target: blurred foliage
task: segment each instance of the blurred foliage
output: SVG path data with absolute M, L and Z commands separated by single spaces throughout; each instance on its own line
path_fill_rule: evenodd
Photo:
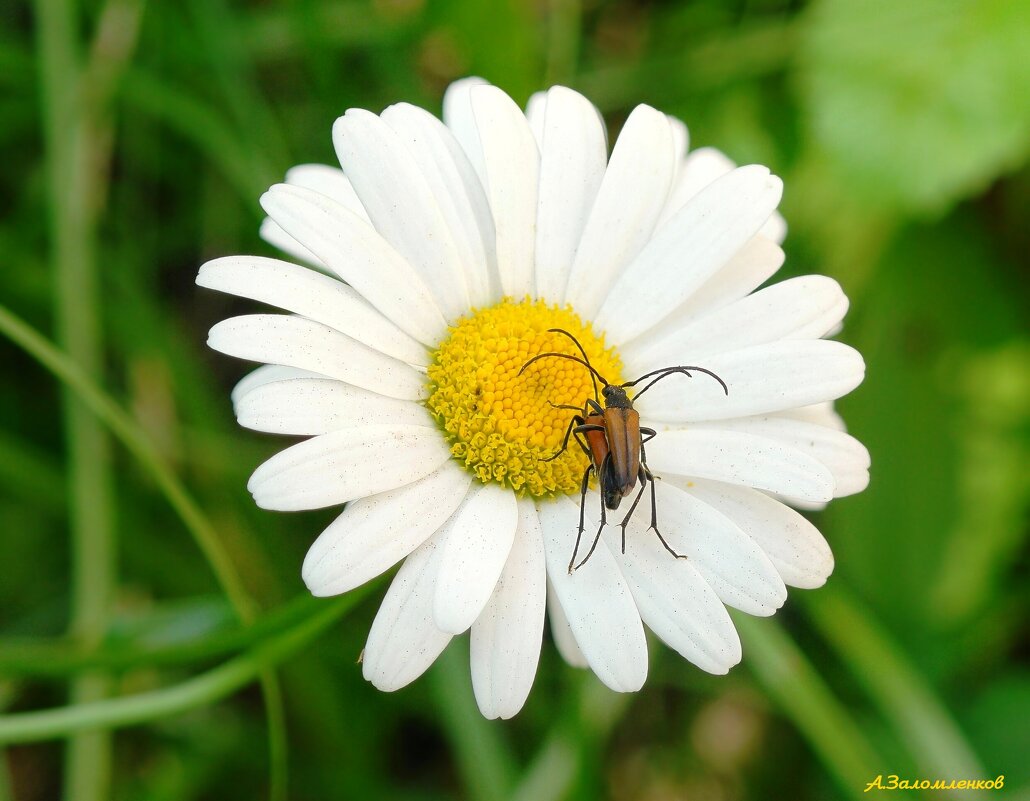
M 1029 347 L 1026 336 L 1030 8 L 1019 0 L 699 0 L 695 2 L 406 0 L 188 0 L 181 2 L 43 0 L 0 7 L 0 254 L 0 366 L 0 707 L 14 713 L 60 707 L 57 718 L 0 717 L 0 739 L 42 741 L 90 722 L 93 708 L 64 705 L 119 694 L 130 701 L 113 733 L 11 745 L 0 770 L 0 799 L 218 799 L 283 794 L 282 739 L 288 740 L 289 799 L 819 799 L 858 796 L 878 774 L 920 779 L 989 779 L 1003 773 L 1014 797 L 1030 794 L 1030 676 L 1026 664 Z M 436 110 L 448 81 L 479 73 L 523 101 L 548 82 L 564 82 L 590 94 L 615 130 L 636 102 L 649 102 L 688 121 L 693 146 L 715 144 L 741 163 L 765 162 L 786 180 L 787 274 L 826 272 L 841 281 L 853 304 L 842 339 L 861 348 L 869 366 L 867 382 L 839 407 L 874 456 L 871 488 L 814 516 L 835 550 L 838 568 L 826 589 L 795 592 L 775 620 L 739 620 L 745 661 L 725 679 L 705 675 L 658 647 L 644 691 L 620 697 L 562 663 L 548 643 L 530 703 L 511 723 L 486 723 L 475 710 L 462 637 L 424 679 L 391 696 L 366 685 L 356 664 L 382 585 L 335 607 L 305 599 L 298 571 L 304 551 L 331 512 L 279 515 L 256 511 L 244 488 L 249 471 L 283 442 L 236 429 L 227 392 L 245 368 L 204 350 L 205 328 L 248 304 L 194 289 L 195 269 L 210 256 L 271 252 L 257 237 L 259 194 L 295 162 L 333 162 L 329 127 L 344 109 L 409 101 Z M 96 402 L 126 409 L 117 441 L 74 401 L 99 388 Z M 67 358 L 23 336 L 10 311 L 56 342 Z M 280 671 L 285 722 L 278 720 L 277 685 L 268 672 L 260 695 L 253 682 L 268 663 Z

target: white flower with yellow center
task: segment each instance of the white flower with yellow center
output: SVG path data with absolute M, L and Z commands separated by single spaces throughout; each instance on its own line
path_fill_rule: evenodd
M 298 166 L 263 196 L 265 238 L 316 269 L 258 257 L 225 257 L 203 265 L 197 283 L 291 311 L 235 317 L 213 326 L 208 344 L 226 354 L 267 364 L 242 380 L 232 395 L 240 424 L 260 431 L 309 437 L 258 466 L 248 486 L 259 506 L 279 511 L 348 505 L 307 552 L 302 576 L 315 596 L 342 594 L 402 562 L 371 628 L 363 659 L 364 676 L 382 690 L 397 690 L 422 675 L 453 637 L 470 629 L 474 691 L 484 716 L 509 718 L 523 706 L 536 673 L 546 609 L 554 641 L 569 664 L 588 667 L 614 691 L 637 691 L 648 673 L 644 625 L 699 668 L 721 675 L 741 659 L 740 642 L 724 604 L 758 615 L 771 615 L 786 599 L 785 585 L 819 587 L 833 569 L 831 550 L 813 525 L 784 503 L 811 507 L 863 489 L 869 479 L 867 450 L 845 432 L 830 403 L 859 385 L 865 369 L 857 351 L 824 338 L 838 330 L 848 303 L 836 281 L 818 275 L 796 278 L 758 290 L 782 263 L 781 182 L 762 166 L 737 167 L 711 148 L 689 153 L 684 124 L 642 104 L 628 118 L 609 157 L 605 129 L 594 105 L 563 86 L 534 96 L 525 115 L 503 91 L 472 78 L 449 87 L 442 122 L 420 108 L 398 103 L 379 115 L 353 109 L 336 121 L 332 136 L 342 168 Z M 549 351 L 578 355 L 575 345 L 554 327 L 576 336 L 595 370 L 616 384 L 669 365 L 700 365 L 722 378 L 729 392 L 704 375 L 668 377 L 641 397 L 636 409 L 657 434 L 646 446 L 647 465 L 657 478 L 656 522 L 677 560 L 650 529 L 650 497 L 643 499 L 628 527 L 625 554 L 620 550 L 622 511 L 612 514 L 593 555 L 573 572 L 568 569 L 579 526 L 581 478 L 590 460 L 575 443 L 554 460 L 574 411 L 594 396 L 590 371 L 570 359 L 543 358 L 519 373 L 532 356 Z M 595 482 L 586 498 L 586 544 L 593 539 L 601 510 Z

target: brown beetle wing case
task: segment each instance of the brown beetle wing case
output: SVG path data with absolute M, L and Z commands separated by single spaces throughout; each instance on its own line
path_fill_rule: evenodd
M 622 495 L 628 494 L 636 484 L 639 469 L 640 445 L 639 414 L 634 409 L 618 408 L 607 408 L 604 413 L 604 419 L 608 444 L 612 461 L 612 471 Z

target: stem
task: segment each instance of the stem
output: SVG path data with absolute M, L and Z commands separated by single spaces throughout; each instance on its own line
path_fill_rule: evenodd
M 243 205 L 259 218 L 260 208 L 252 201 L 283 176 L 258 156 L 240 146 L 240 135 L 225 118 L 224 112 L 201 101 L 157 76 L 137 67 L 126 75 L 123 89 L 126 104 L 154 118 L 193 144 L 209 158 L 214 168 L 221 171 L 236 190 Z
M 817 599 L 805 604 L 804 608 L 809 617 L 867 690 L 886 720 L 891 721 L 918 761 L 920 769 L 929 775 L 982 776 L 984 770 L 972 748 L 966 741 L 954 719 L 902 653 L 849 596 L 838 588 L 824 588 Z
M 254 603 L 245 589 L 228 554 L 221 545 L 213 526 L 168 465 L 164 462 L 143 431 L 128 414 L 111 399 L 78 365 L 23 321 L 4 307 L 0 305 L 0 331 L 22 348 L 71 388 L 83 405 L 106 425 L 151 476 L 190 532 L 243 623 L 248 625 L 254 620 L 256 612 Z M 273 775 L 272 792 L 284 792 L 285 734 L 278 681 L 273 672 L 269 670 L 261 675 L 262 691 L 269 717 L 270 770 L 280 772 Z M 271 795 L 273 801 L 285 795 Z
M 55 317 L 58 340 L 87 376 L 101 373 L 102 349 L 99 317 L 97 313 L 93 222 L 89 206 L 93 188 L 90 173 L 88 128 L 81 99 L 82 81 L 76 53 L 76 18 L 69 0 L 38 0 L 36 7 L 42 80 L 44 128 L 47 144 L 51 235 L 55 276 Z M 105 630 L 115 573 L 108 436 L 72 391 L 61 393 L 68 464 L 69 521 L 72 554 L 70 634 L 88 646 L 99 642 Z M 98 801 L 109 794 L 111 743 L 105 732 L 71 738 L 66 755 L 65 798 L 71 801 Z M 87 703 L 106 696 L 109 682 L 102 673 L 79 676 L 71 686 L 72 703 Z
M 378 582 L 372 582 L 327 604 L 301 623 L 212 670 L 174 686 L 135 695 L 42 711 L 0 716 L 0 743 L 24 743 L 56 739 L 73 733 L 98 729 L 107 730 L 141 723 L 177 714 L 218 701 L 250 683 L 266 669 L 290 656 L 313 639 L 359 601 Z
M 790 717 L 836 779 L 843 793 L 856 799 L 864 798 L 864 787 L 888 763 L 879 757 L 852 719 L 796 645 L 778 624 L 771 620 L 756 619 L 742 615 L 733 615 L 734 621 L 745 642 L 745 661 L 772 697 Z
M 234 655 L 275 634 L 284 631 L 310 615 L 312 608 L 318 601 L 306 593 L 257 620 L 253 625 L 214 630 L 200 638 L 156 644 L 110 646 L 95 650 L 64 640 L 15 639 L 0 644 L 0 676 L 63 676 L 102 668 L 109 671 L 191 665 Z
M 510 797 L 512 801 L 559 801 L 572 795 L 572 787 L 583 774 L 584 768 L 591 760 L 590 754 L 601 751 L 612 730 L 623 716 L 632 701 L 632 694 L 611 692 L 590 675 L 579 671 L 573 672 L 566 668 L 567 686 L 564 694 L 565 700 L 548 735 L 527 767 Z
M 76 363 L 8 309 L 0 305 L 0 331 L 68 386 L 90 412 L 103 422 L 150 475 L 194 538 L 231 602 L 244 622 L 250 623 L 255 617 L 254 603 L 244 588 L 228 554 L 224 549 L 213 526 L 174 473 L 161 457 L 138 424 L 101 389 Z
M 509 751 L 501 740 L 496 726 L 484 719 L 477 709 L 471 684 L 468 660 L 459 653 L 460 645 L 468 647 L 467 640 L 451 644 L 440 656 L 430 672 L 434 699 L 453 752 L 469 798 L 475 801 L 502 801 L 509 798 L 515 772 Z
M 550 0 L 548 22 L 548 44 L 545 86 L 561 83 L 566 84 L 573 83 L 579 54 L 581 26 L 581 8 L 579 0 Z

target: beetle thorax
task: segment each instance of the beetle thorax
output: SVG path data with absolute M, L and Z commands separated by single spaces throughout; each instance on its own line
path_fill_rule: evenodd
M 627 394 L 625 389 L 616 385 L 610 385 L 603 387 L 602 392 L 606 408 L 622 408 L 629 409 L 633 408 L 632 403 Z

